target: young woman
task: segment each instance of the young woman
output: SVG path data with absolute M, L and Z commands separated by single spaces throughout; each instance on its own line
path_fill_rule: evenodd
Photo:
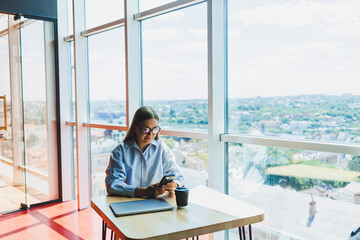
M 182 186 L 184 181 L 183 175 L 176 163 L 174 156 L 170 149 L 159 139 L 160 126 L 159 125 L 159 118 L 155 111 L 150 107 L 145 106 L 138 109 L 135 114 L 129 130 L 123 141 L 113 150 L 110 156 L 110 161 L 106 173 L 106 177 L 105 181 L 108 194 L 135 197 L 147 196 L 148 197 L 156 197 L 163 194 L 167 191 L 172 195 L 177 186 Z M 159 182 L 164 175 L 175 175 L 174 181 L 163 186 L 159 186 Z

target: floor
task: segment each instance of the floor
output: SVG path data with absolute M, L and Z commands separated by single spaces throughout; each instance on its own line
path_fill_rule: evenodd
M 20 203 L 26 203 L 25 196 L 26 196 L 25 191 L 25 186 L 23 185 L 14 187 L 12 183 L 12 179 L 0 173 L 0 213 L 18 210 L 20 207 Z M 44 202 L 49 200 L 47 195 L 46 195 L 34 188 L 27 186 L 27 190 L 28 194 L 27 193 L 28 200 L 27 198 L 29 204 L 34 204 Z M 3 170 L 1 165 L 2 172 Z
M 4 215 L 0 215 L 0 239 L 4 240 L 17 239 L 35 240 L 42 239 L 50 239 L 55 240 L 59 239 L 84 240 L 96 240 L 101 239 L 101 231 L 102 221 L 100 217 L 90 208 L 78 211 L 76 201 L 66 201 L 68 202 L 57 203 L 33 208 L 26 211 L 22 211 Z M 209 235 L 200 236 L 200 240 L 209 240 L 213 237 Z M 107 236 L 110 240 L 110 231 Z

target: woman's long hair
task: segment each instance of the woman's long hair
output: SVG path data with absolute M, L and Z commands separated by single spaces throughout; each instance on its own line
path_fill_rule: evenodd
M 153 118 L 159 121 L 159 117 L 157 114 L 151 107 L 147 106 L 143 106 L 138 109 L 137 110 L 134 115 L 132 122 L 128 131 L 123 141 L 124 142 L 134 139 L 136 139 L 136 125 L 137 127 L 140 122 L 150 119 L 154 119 Z M 159 132 L 155 137 L 156 141 L 159 137 Z

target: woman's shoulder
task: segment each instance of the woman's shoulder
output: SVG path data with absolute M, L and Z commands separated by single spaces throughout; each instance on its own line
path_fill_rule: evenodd
M 131 140 L 124 142 L 120 142 L 113 150 L 113 152 L 124 151 L 124 150 L 129 148 L 133 146 L 134 144 L 132 140 Z

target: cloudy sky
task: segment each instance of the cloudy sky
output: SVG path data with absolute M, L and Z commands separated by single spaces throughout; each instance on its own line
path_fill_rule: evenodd
M 326 94 L 337 95 L 345 93 L 360 94 L 360 88 L 353 88 L 360 80 L 360 65 L 358 41 L 360 34 L 360 1 L 352 1 L 234 1 L 229 0 L 229 13 L 228 17 L 229 25 L 228 42 L 229 94 L 231 98 L 279 96 L 306 94 Z M 184 99 L 207 98 L 207 41 L 206 2 L 195 6 L 142 21 L 142 41 L 144 100 L 160 99 Z M 146 10 L 157 4 L 153 1 L 142 0 L 140 4 L 140 10 Z M 97 49 L 103 49 L 112 44 L 104 44 Z M 86 23 L 95 26 L 90 17 Z M 102 18 L 91 18 L 97 21 Z M 107 59 L 115 58 L 108 55 Z M 124 43 L 119 40 L 119 46 Z M 119 5 L 118 10 L 123 11 Z M 104 39 L 105 42 L 113 41 Z
M 326 94 L 337 95 L 345 93 L 360 94 L 360 88 L 356 87 L 360 80 L 360 49 L 358 45 L 360 34 L 360 1 L 356 0 L 274 1 L 229 0 L 228 20 L 229 24 L 228 40 L 229 98 L 236 98 L 298 95 L 303 94 Z M 142 21 L 142 47 L 144 96 L 144 100 L 163 99 L 207 99 L 207 37 L 206 2 L 194 6 Z M 94 100 L 125 100 L 125 58 L 124 29 L 120 28 L 109 32 L 89 37 L 90 97 Z M 103 24 L 123 17 L 123 1 L 109 0 L 107 4 L 99 4 L 94 0 L 86 0 L 86 24 L 88 28 Z M 171 1 L 140 0 L 140 10 L 146 10 L 156 5 L 166 3 Z M 6 40 L 0 37 L 1 58 L 3 58 Z M 37 69 L 32 67 L 28 71 Z

